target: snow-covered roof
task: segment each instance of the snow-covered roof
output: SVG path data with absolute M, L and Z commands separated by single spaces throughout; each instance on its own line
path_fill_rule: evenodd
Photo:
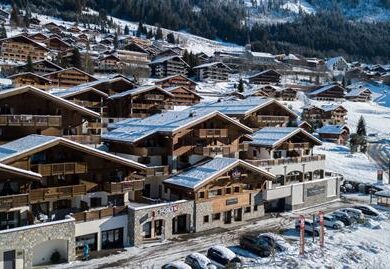
M 176 74 L 176 75 L 167 76 L 167 77 L 155 80 L 154 79 L 154 83 L 158 83 L 163 82 L 165 81 L 179 76 L 193 83 L 194 84 L 198 84 L 198 83 L 185 76 L 180 74 Z
M 269 70 L 265 70 L 257 73 L 248 77 L 248 79 L 256 77 L 260 75 L 265 74 L 269 72 L 273 72 L 279 75 L 281 74 L 276 71 L 272 69 L 267 69 Z
M 346 97 L 353 97 L 360 96 L 363 92 L 367 91 L 372 94 L 372 92 L 369 88 L 363 87 L 358 87 L 356 88 L 355 88 L 349 91 L 346 95 Z
M 301 128 L 295 127 L 266 127 L 261 129 L 254 133 L 253 133 L 252 137 L 253 141 L 250 141 L 249 144 L 254 145 L 273 147 L 277 145 L 298 133 L 302 133 L 318 145 L 320 145 L 323 143 L 311 134 Z
M 327 91 L 333 88 L 334 87 L 340 87 L 339 85 L 335 84 L 328 84 L 330 85 L 326 85 L 317 89 L 313 91 L 308 93 L 308 95 L 316 95 Z
M 240 127 L 247 133 L 253 132 L 250 128 L 232 119 L 220 112 L 213 109 L 194 110 L 191 108 L 180 111 L 171 111 L 154 115 L 143 119 L 139 119 L 133 118 L 124 120 L 110 125 L 109 128 L 118 128 L 102 135 L 102 139 L 110 141 L 117 141 L 131 143 L 135 142 L 156 133 L 164 133 L 171 134 L 179 130 L 199 123 L 207 119 L 217 115 L 231 122 Z
M 58 89 L 60 88 L 50 90 L 50 93 L 56 96 L 63 98 L 68 98 L 72 96 L 87 92 L 91 91 L 101 96 L 108 97 L 108 95 L 107 94 L 92 87 L 70 87 L 72 88 L 62 89 Z
M 220 175 L 225 173 L 236 166 L 240 164 L 244 165 L 253 169 L 261 173 L 269 176 L 274 177 L 273 175 L 257 167 L 238 159 L 232 158 L 222 158 L 216 157 L 208 162 L 199 166 L 193 167 L 179 174 L 173 176 L 165 180 L 163 182 L 185 188 L 195 189 L 201 186 L 208 181 L 217 177 Z
M 328 69 L 333 69 L 335 64 L 336 64 L 341 61 L 345 63 L 347 66 L 348 64 L 345 59 L 341 56 L 339 56 L 337 57 L 331 58 L 326 61 L 325 63 Z
M 159 57 L 156 59 L 150 62 L 150 65 L 164 63 L 166 61 L 167 61 L 177 58 L 181 60 L 184 64 L 188 66 L 188 64 L 183 60 L 181 56 L 175 55 L 170 55 L 172 56 Z
M 122 92 L 112 95 L 108 98 L 113 99 L 122 98 L 122 97 L 138 95 L 139 94 L 153 90 L 158 90 L 172 97 L 173 97 L 173 94 L 158 86 L 152 85 L 145 85 L 147 86 L 142 86 L 132 89 Z
M 198 69 L 205 68 L 218 65 L 222 65 L 228 69 L 231 70 L 230 67 L 229 67 L 225 64 L 221 62 L 213 62 L 211 63 L 207 63 L 203 64 L 193 67 L 193 69 Z
M 250 54 L 255 57 L 268 58 L 275 58 L 275 56 L 273 54 L 264 52 L 256 52 L 250 51 Z
M 171 93 L 173 91 L 180 88 L 183 89 L 184 89 L 189 92 L 202 99 L 203 99 L 203 97 L 194 91 L 192 91 L 186 87 L 184 86 L 171 86 L 173 87 L 168 87 L 163 89 L 166 90 L 166 91 Z
M 190 108 L 198 110 L 208 109 L 213 108 L 211 109 L 217 110 L 229 116 L 244 116 L 260 109 L 268 105 L 273 104 L 277 104 L 284 108 L 288 111 L 293 115 L 297 117 L 296 113 L 274 99 L 259 97 L 253 96 L 255 97 L 251 97 L 241 100 L 234 100 L 218 101 L 207 103 L 202 103 L 195 105 Z
M 341 107 L 342 108 L 345 110 L 346 110 L 342 105 L 338 104 L 323 104 L 321 107 L 322 110 L 326 112 L 333 111 Z
M 318 131 L 319 134 L 338 134 L 336 135 L 342 134 L 345 130 L 349 130 L 347 126 L 345 125 L 323 125 Z
M 282 59 L 287 60 L 300 60 L 298 57 L 293 54 L 289 54 L 283 57 L 285 58 Z

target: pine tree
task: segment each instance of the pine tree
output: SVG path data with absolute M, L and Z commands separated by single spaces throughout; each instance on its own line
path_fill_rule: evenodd
M 7 34 L 6 29 L 3 23 L 0 28 L 0 37 L 1 39 L 6 38 L 7 38 Z
M 242 79 L 240 78 L 238 86 L 237 91 L 240 93 L 244 92 L 244 84 Z
M 156 32 L 155 39 L 158 40 L 162 40 L 163 39 L 163 35 L 162 31 L 160 27 L 158 27 Z
M 128 25 L 126 25 L 124 29 L 124 35 L 129 35 L 130 33 L 130 31 Z
M 14 5 L 11 12 L 10 17 L 10 21 L 12 25 L 16 26 L 20 26 L 19 11 L 16 5 Z
M 113 42 L 114 48 L 115 49 L 117 49 L 119 45 L 118 36 L 116 32 L 115 34 Z
M 81 56 L 79 51 L 78 48 L 74 48 L 73 51 L 72 61 L 72 65 L 77 68 L 80 69 L 82 68 Z
M 29 54 L 27 58 L 26 71 L 28 72 L 32 72 L 34 71 L 32 59 L 30 55 Z
M 365 136 L 367 135 L 366 130 L 366 126 L 365 121 L 362 115 L 359 120 L 356 133 L 360 136 L 366 137 Z
M 167 33 L 167 42 L 173 44 L 177 43 L 175 42 L 175 38 L 173 33 L 169 33 L 168 35 Z
M 136 34 L 137 37 L 140 37 L 144 31 L 143 25 L 141 21 L 140 21 L 138 25 L 137 31 Z

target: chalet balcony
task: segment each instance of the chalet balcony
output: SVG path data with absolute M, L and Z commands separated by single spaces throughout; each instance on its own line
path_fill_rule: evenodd
M 100 144 L 101 142 L 101 136 L 99 135 L 68 135 L 62 137 L 78 143 L 83 144 L 89 145 L 87 144 L 93 145 Z
M 165 97 L 164 95 L 154 94 L 146 94 L 144 98 L 147 100 L 162 101 L 166 98 Z
M 133 103 L 132 106 L 133 109 L 150 109 L 156 107 L 156 104 L 139 103 L 138 103 Z
M 203 147 L 199 146 L 194 148 L 194 153 L 200 155 L 201 155 L 209 157 L 213 157 L 217 155 L 229 155 L 231 152 L 230 146 L 213 146 Z
M 304 142 L 306 143 L 290 143 L 286 142 L 288 143 L 283 143 L 280 148 L 283 149 L 288 150 L 305 149 L 309 149 L 310 147 L 310 143 Z
M 31 165 L 31 170 L 44 176 L 69 175 L 72 174 L 83 174 L 87 173 L 87 165 L 86 163 L 76 162 L 67 162 L 65 163 L 61 163 L 41 164 Z
M 61 116 L 39 115 L 0 115 L 0 126 L 15 126 L 22 127 L 20 126 L 33 127 L 61 127 L 62 125 L 62 118 Z
M 97 101 L 78 100 L 72 100 L 70 101 L 78 105 L 85 107 L 90 107 L 88 108 L 95 107 L 99 107 L 101 106 L 101 102 Z
M 228 137 L 228 129 L 200 129 L 195 133 L 201 138 L 224 138 Z
M 4 196 L 0 196 L 0 210 L 8 210 L 12 208 L 18 207 L 25 206 L 29 204 L 29 195 L 27 194 L 20 194 L 16 195 L 12 195 Z
M 39 202 L 49 200 L 55 200 L 69 198 L 77 196 L 85 195 L 87 192 L 87 186 L 84 184 L 79 184 L 81 185 L 77 185 L 58 187 L 54 187 L 35 189 L 30 190 L 29 195 L 29 199 L 30 203 L 33 202 Z
M 129 191 L 133 191 L 142 190 L 144 186 L 144 180 L 129 180 L 131 181 L 113 182 L 108 182 L 104 184 L 104 191 L 105 191 L 111 194 L 121 194 Z
M 87 127 L 89 129 L 99 129 L 103 128 L 103 126 L 101 122 L 88 122 Z
M 146 175 L 147 177 L 160 176 L 168 176 L 169 174 L 169 167 L 167 166 L 157 166 L 153 167 L 147 167 L 146 170 Z
M 135 147 L 132 152 L 134 155 L 139 156 L 147 157 L 148 156 L 160 155 L 165 154 L 167 153 L 164 147 Z
M 280 165 L 285 165 L 297 163 L 301 163 L 318 161 L 322 161 L 326 159 L 326 155 L 320 154 L 319 155 L 307 156 L 300 157 L 284 158 L 279 159 L 259 160 L 244 160 L 247 161 L 247 162 L 259 167 L 266 167 Z
M 257 118 L 259 122 L 270 123 L 281 123 L 288 122 L 289 120 L 289 116 L 281 116 L 263 115 L 258 115 Z
M 110 217 L 118 216 L 127 214 L 127 210 L 128 210 L 127 206 L 118 206 L 116 207 L 109 207 L 98 210 L 94 210 L 82 212 L 74 213 L 73 212 L 72 216 L 76 221 L 77 222 L 84 222 L 96 220 L 105 218 Z

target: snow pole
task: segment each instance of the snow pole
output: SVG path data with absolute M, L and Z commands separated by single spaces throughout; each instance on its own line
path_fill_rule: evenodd
M 299 219 L 300 227 L 300 250 L 299 255 L 302 256 L 304 255 L 304 244 L 305 242 L 304 243 L 305 238 L 304 240 L 305 230 L 305 219 L 303 215 L 301 215 Z
M 324 212 L 322 211 L 319 212 L 320 226 L 320 247 L 322 248 L 324 245 Z

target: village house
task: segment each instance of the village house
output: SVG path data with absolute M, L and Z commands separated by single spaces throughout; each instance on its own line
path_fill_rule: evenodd
M 365 87 L 362 85 L 349 85 L 351 86 L 347 86 L 347 91 L 348 91 L 345 96 L 346 99 L 350 101 L 359 102 L 368 102 L 372 100 L 372 92 L 369 88 Z
M 127 206 L 130 202 L 139 199 L 143 188 L 143 183 L 146 173 L 146 167 L 135 162 L 58 137 L 35 135 L 31 135 L 0 146 L 1 155 L 0 176 L 0 246 L 1 252 L 14 252 L 14 262 L 21 268 L 50 264 L 54 248 L 59 252 L 61 261 L 71 261 L 81 254 L 84 244 L 88 244 L 91 251 L 98 251 L 104 249 L 121 248 L 130 244 L 128 237 L 129 225 L 127 213 Z
M 63 70 L 63 68 L 54 63 L 47 60 L 40 60 L 32 63 L 32 73 L 42 76 L 51 73 L 58 71 Z M 27 64 L 23 64 L 16 67 L 15 68 L 15 72 L 28 72 L 28 68 Z
M 2 39 L 0 41 L 1 48 L 0 53 L 0 58 L 5 61 L 23 62 L 27 62 L 28 57 L 31 57 L 32 61 L 43 60 L 48 56 L 49 49 L 42 45 L 32 40 L 27 37 L 22 35 L 21 35 L 11 37 Z
M 44 75 L 44 76 L 52 81 L 54 86 L 58 88 L 65 88 L 79 85 L 85 83 L 93 81 L 96 81 L 97 79 L 91 75 L 85 72 L 74 67 L 70 67 L 72 68 L 69 68 L 57 71 Z
M 336 125 L 338 124 L 342 124 L 346 123 L 348 110 L 341 105 L 333 104 L 324 104 L 326 105 L 318 106 L 313 105 L 305 106 L 303 109 L 301 119 L 307 121 L 310 123 L 315 125 L 315 127 L 319 127 L 323 125 L 330 124 Z
M 171 100 L 174 96 L 173 94 L 157 86 L 142 86 L 122 92 L 109 96 L 108 105 L 108 109 L 109 113 L 108 117 L 111 119 L 115 119 L 134 118 L 144 118 L 154 114 L 162 112 L 172 108 Z
M 201 103 L 190 108 L 194 110 L 214 109 L 228 116 L 238 120 L 243 124 L 253 129 L 257 129 L 265 127 L 285 127 L 291 122 L 296 121 L 298 115 L 287 107 L 274 99 L 258 97 L 252 97 L 242 100 L 234 100 L 218 101 L 206 103 Z
M 52 84 L 51 80 L 34 73 L 28 72 L 24 73 L 18 73 L 14 75 L 9 76 L 8 79 L 11 79 L 14 86 L 16 87 L 27 86 L 31 86 L 44 90 L 46 90 L 50 88 Z
M 228 66 L 221 62 L 214 62 L 212 63 L 207 63 L 203 64 L 193 67 L 193 68 L 196 72 L 196 74 L 197 80 L 202 81 L 227 81 L 228 79 L 229 74 L 231 70 Z
M 324 203 L 338 199 L 340 194 L 339 188 L 342 177 L 325 171 L 325 155 L 317 155 L 313 154 L 313 147 L 323 143 L 312 135 L 301 128 L 294 127 L 280 128 L 268 127 L 257 131 L 251 136 L 253 140 L 248 142 L 249 148 L 243 157 L 246 161 L 275 175 L 275 180 L 267 182 L 263 195 L 266 212 L 282 212 L 286 210 L 293 210 Z
M 280 82 L 281 78 L 281 74 L 277 72 L 274 70 L 266 70 L 248 77 L 249 81 L 249 83 L 254 84 L 277 84 Z
M 120 72 L 123 70 L 124 66 L 123 62 L 116 56 L 112 54 L 108 54 L 110 55 L 101 55 L 103 56 L 97 58 L 94 62 L 94 70 L 95 72 L 106 73 L 115 73 Z
M 185 87 L 194 92 L 196 92 L 196 89 L 197 83 L 183 75 L 174 75 L 160 79 L 154 81 L 154 84 L 159 86 L 163 88 L 168 88 L 172 87 L 181 86 Z
M 125 50 L 117 50 L 116 49 L 115 54 L 120 60 L 128 65 L 135 67 L 146 69 L 150 69 L 148 65 L 150 62 L 149 58 L 147 53 L 137 52 Z
M 197 104 L 201 101 L 202 98 L 198 93 L 194 92 L 183 86 L 172 86 L 174 87 L 165 88 L 163 89 L 174 95 L 173 96 L 171 100 L 173 106 L 191 106 Z
M 183 60 L 181 56 L 173 55 L 175 56 L 171 56 L 155 58 L 149 65 L 151 69 L 151 76 L 157 78 L 162 78 L 173 75 L 187 75 L 187 70 L 190 66 Z
M 51 37 L 43 41 L 49 49 L 57 51 L 64 51 L 71 50 L 73 47 L 71 45 L 64 41 L 60 38 L 55 36 L 56 37 Z
M 307 93 L 307 94 L 310 99 L 322 101 L 340 101 L 345 99 L 345 95 L 346 91 L 343 87 L 337 84 L 331 84 L 323 86 L 322 86 Z
M 25 86 L 23 87 L 0 91 L 0 141 L 10 141 L 31 134 L 38 134 L 58 136 L 65 136 L 69 138 L 87 136 L 91 134 L 87 128 L 88 124 L 100 121 L 100 115 L 97 113 L 66 100 L 31 86 Z M 23 102 L 28 99 L 28 106 Z
M 341 145 L 343 145 L 347 144 L 349 138 L 350 132 L 349 128 L 345 125 L 325 125 L 322 127 L 317 131 L 319 136 L 321 140 L 334 143 Z
M 338 74 L 339 72 L 344 73 L 349 69 L 349 66 L 345 59 L 341 56 L 339 56 L 337 57 L 331 58 L 327 60 L 326 61 L 325 63 L 328 70 L 332 72 L 334 74 Z

